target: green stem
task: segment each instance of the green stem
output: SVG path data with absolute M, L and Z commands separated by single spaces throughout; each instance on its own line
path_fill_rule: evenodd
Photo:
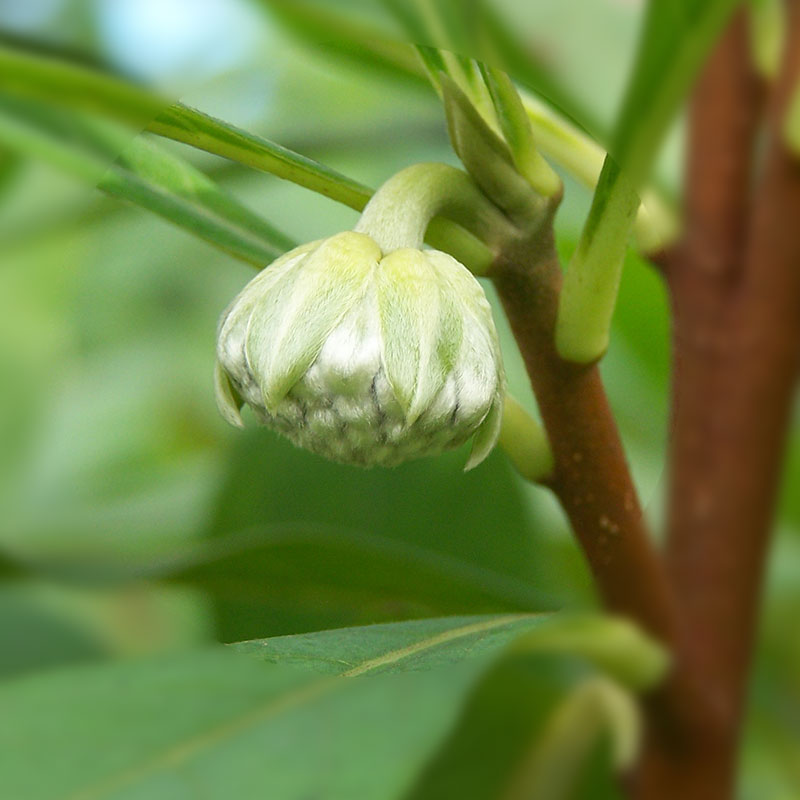
M 385 182 L 369 202 L 354 230 L 371 236 L 385 253 L 402 248 L 421 248 L 431 221 L 440 214 L 458 223 L 479 239 L 491 244 L 499 232 L 507 230 L 511 225 L 498 209 L 484 196 L 466 173 L 454 167 L 436 163 L 420 163 L 404 169 Z

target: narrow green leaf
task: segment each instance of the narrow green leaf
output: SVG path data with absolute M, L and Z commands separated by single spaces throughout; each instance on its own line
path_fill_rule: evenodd
M 241 230 L 243 237 L 261 239 L 265 245 L 264 250 L 273 253 L 272 257 L 294 247 L 296 243 L 221 188 L 203 172 L 192 166 L 186 161 L 168 152 L 147 138 L 137 137 L 118 155 L 118 163 L 140 177 L 202 207 L 213 215 L 222 218 L 233 227 Z
M 608 347 L 611 322 L 621 278 L 622 265 L 639 203 L 639 198 L 634 186 L 615 161 L 607 157 L 579 243 L 568 269 L 559 302 L 559 313 L 556 331 L 556 346 L 560 355 L 567 360 L 579 363 L 589 363 L 601 357 Z
M 179 104 L 167 108 L 147 126 L 149 130 L 155 133 L 272 174 L 312 190 L 360 211 L 366 204 L 372 193 L 369 188 L 313 160 L 256 135 L 244 131 L 204 113 Z
M 18 49 L 0 46 L 0 90 L 6 89 L 14 94 L 47 102 L 54 106 L 95 111 L 116 121 L 144 127 L 155 133 L 272 174 L 315 191 L 360 211 L 372 195 L 371 189 L 319 163 L 263 138 L 180 104 L 170 106 L 162 99 L 125 82 L 58 60 L 31 55 Z M 451 253 L 460 261 L 478 273 L 485 272 L 492 254 L 475 237 L 447 218 L 435 218 L 429 227 L 427 241 L 433 246 Z M 148 200 L 159 214 L 161 209 L 185 219 L 189 218 L 180 207 L 163 208 L 170 205 L 161 197 L 152 197 Z M 71 168 L 96 170 L 96 165 L 74 162 Z M 261 254 L 251 253 L 250 260 L 259 265 L 266 263 Z M 214 210 L 218 203 L 205 196 L 206 209 Z M 65 154 L 52 152 L 52 156 L 59 158 Z M 215 230 L 213 234 L 223 236 L 222 232 Z
M 608 344 L 608 332 L 616 299 L 623 259 L 638 205 L 637 193 L 642 180 L 646 177 L 665 132 L 704 58 L 736 4 L 736 0 L 698 0 L 692 3 L 676 3 L 671 0 L 652 0 L 648 8 L 631 81 L 626 92 L 610 148 L 611 157 L 606 160 L 580 242 L 566 275 L 557 324 L 556 343 L 560 354 L 567 360 L 588 363 L 601 357 Z
M 180 104 L 174 104 L 146 90 L 113 77 L 60 60 L 30 54 L 17 48 L 0 46 L 0 90 L 25 97 L 31 97 L 63 108 L 92 111 L 136 127 L 145 127 L 156 133 L 273 174 L 312 189 L 359 210 L 365 205 L 371 194 L 369 189 L 314 161 L 271 142 Z
M 256 266 L 264 266 L 293 244 L 290 240 L 221 190 L 202 173 L 181 160 L 158 149 L 152 143 L 136 140 L 132 131 L 79 114 L 67 112 L 0 95 L 0 138 L 7 146 L 27 155 L 42 159 L 111 195 L 151 211 L 197 235 L 212 244 Z

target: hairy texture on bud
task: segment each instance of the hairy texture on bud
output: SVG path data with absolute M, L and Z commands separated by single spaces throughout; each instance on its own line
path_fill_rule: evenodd
M 247 402 L 261 421 L 303 447 L 335 461 L 365 466 L 391 466 L 412 458 L 438 454 L 475 437 L 467 469 L 481 462 L 496 443 L 501 419 L 504 378 L 499 345 L 488 302 L 477 280 L 460 264 L 445 252 L 399 249 L 385 256 L 372 238 L 362 233 L 347 232 L 290 251 L 253 279 L 223 314 L 218 333 L 216 382 L 219 410 L 230 423 L 242 426 L 240 408 Z

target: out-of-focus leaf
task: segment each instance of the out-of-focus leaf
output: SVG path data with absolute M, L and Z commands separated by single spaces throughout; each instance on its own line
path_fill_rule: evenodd
M 341 8 L 302 0 L 258 0 L 262 5 L 269 9 L 277 19 L 301 38 L 326 47 L 368 68 L 379 67 L 390 74 L 418 80 L 421 84 L 424 80 L 424 73 L 414 51 L 407 43 L 393 39 L 377 26 L 371 25 L 356 17 L 342 13 Z
M 499 452 L 471 473 L 459 474 L 466 457 L 462 451 L 433 460 L 425 459 L 390 470 L 344 468 L 314 456 L 263 430 L 247 430 L 231 455 L 230 470 L 214 510 L 209 535 L 224 538 L 235 532 L 244 548 L 249 537 L 265 537 L 250 554 L 234 555 L 193 568 L 182 577 L 210 588 L 216 604 L 222 638 L 228 640 L 431 614 L 544 609 L 576 602 L 580 596 L 581 559 L 571 542 L 553 542 L 536 533 L 536 518 L 526 505 L 524 486 Z M 573 573 L 576 582 L 565 583 L 563 575 Z M 493 498 L 491 503 L 476 501 L 481 496 Z
M 26 567 L 15 559 L 4 550 L 0 549 L 0 579 L 4 580 L 13 577 L 17 577 L 27 573 Z
M 562 654 L 549 654 L 530 659 L 502 659 L 489 670 L 470 693 L 458 720 L 440 749 L 430 761 L 404 800 L 439 800 L 446 797 L 457 797 L 466 800 L 519 800 L 529 797 L 539 800 L 555 800 L 554 796 L 518 795 L 517 786 L 525 784 L 520 772 L 525 769 L 531 752 L 573 687 L 589 679 L 594 673 L 588 665 Z M 572 766 L 577 785 L 574 796 L 603 800 L 621 797 L 615 793 L 607 740 L 600 740 L 580 767 Z
M 260 137 L 245 132 L 229 124 L 180 104 L 171 105 L 167 100 L 125 81 L 60 60 L 34 55 L 19 49 L 0 46 L 0 90 L 75 110 L 88 110 L 134 126 L 146 127 L 153 132 L 197 147 L 292 181 L 358 209 L 365 205 L 371 194 L 370 189 L 316 162 Z
M 19 164 L 19 158 L 17 154 L 4 147 L 0 149 L 0 199 L 5 193 L 7 188 L 11 183 L 17 171 Z
M 169 105 L 171 101 L 107 74 L 67 60 L 0 43 L 0 90 L 13 94 L 54 102 L 61 106 L 100 112 L 113 108 L 117 117 L 137 128 L 142 127 Z
M 145 125 L 152 132 L 275 175 L 359 210 L 363 209 L 372 194 L 371 189 L 309 158 L 208 115 L 180 104 L 164 107 L 163 101 L 146 91 L 104 75 L 69 64 L 0 46 L 0 90 L 73 109 L 87 109 L 128 124 L 136 124 L 144 110 L 150 109 L 154 115 Z M 485 248 L 476 246 L 476 238 L 449 220 L 436 218 L 432 221 L 429 232 L 430 243 L 453 254 L 465 264 L 472 265 L 477 251 L 479 263 L 475 267 L 486 269 Z M 126 192 L 136 197 L 139 205 L 147 201 L 156 213 L 169 214 L 186 222 L 187 214 L 173 198 L 167 199 L 145 192 L 137 184 L 119 188 L 117 175 L 107 188 L 110 193 Z M 51 147 L 39 147 L 53 159 L 64 161 L 67 166 L 92 175 L 97 166 L 83 159 L 63 158 L 56 141 Z M 216 229 L 214 235 L 224 240 L 224 232 Z M 258 255 L 255 263 L 262 265 L 265 260 Z M 2 69 L 8 70 L 11 77 L 7 81 Z M 20 137 L 15 135 L 15 140 L 20 147 Z M 207 228 L 216 227 L 208 220 Z
M 651 0 L 648 5 L 631 78 L 616 123 L 610 146 L 611 155 L 638 181 L 650 167 L 655 152 L 703 61 L 739 0 L 698 0 L 688 3 L 675 3 L 670 0 Z
M 125 797 L 177 799 L 193 794 L 199 785 L 205 798 L 262 797 L 279 800 L 302 797 L 381 799 L 397 798 L 449 726 L 462 696 L 487 659 L 519 632 L 536 627 L 539 617 L 441 620 L 342 633 L 344 644 L 320 675 L 228 652 L 199 652 L 162 659 L 58 671 L 9 683 L 0 689 L 0 766 L 5 794 L 18 800 Z M 30 768 L 44 760 L 47 770 Z M 370 680 L 353 680 L 355 675 L 370 676 Z
M 785 43 L 786 33 L 786 12 L 784 4 L 779 0 L 749 0 L 749 27 L 751 56 L 755 66 L 762 77 L 768 80 L 772 80 L 777 76 Z
M 375 532 L 362 532 L 301 523 L 275 526 L 274 530 L 253 530 L 215 541 L 189 557 L 188 564 L 167 572 L 166 579 L 204 591 L 214 602 L 222 638 L 227 641 L 268 632 L 279 632 L 453 613 L 484 613 L 502 611 L 531 611 L 555 606 L 551 598 L 519 579 L 437 551 L 392 540 Z
M 786 115 L 784 123 L 784 136 L 788 146 L 795 156 L 800 158 L 800 83 L 799 81 L 793 92 Z
M 69 663 L 96 659 L 106 653 L 106 649 L 96 636 L 68 615 L 47 607 L 42 602 L 36 602 L 35 597 L 21 581 L 0 585 L 0 675 L 4 680 L 11 676 L 36 669 L 49 668 Z
M 0 97 L 0 138 L 10 147 L 16 147 L 26 154 L 43 159 L 114 196 L 145 208 L 186 229 L 226 251 L 255 265 L 263 266 L 293 245 L 289 239 L 223 191 L 202 173 L 176 157 L 160 150 L 152 143 L 134 139 L 130 131 L 82 115 L 72 114 L 14 98 Z
M 540 57 L 520 40 L 511 23 L 505 19 L 495 4 L 488 0 L 484 0 L 478 5 L 479 11 L 473 22 L 479 44 L 478 54 L 483 60 L 500 68 L 520 83 L 546 100 L 568 118 L 599 141 L 607 141 L 607 134 L 589 109 L 578 101 L 559 81 L 551 65 L 544 58 Z

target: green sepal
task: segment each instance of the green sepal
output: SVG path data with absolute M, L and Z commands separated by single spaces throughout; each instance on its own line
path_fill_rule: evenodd
M 503 398 L 498 395 L 489 412 L 474 435 L 470 455 L 464 467 L 465 472 L 472 470 L 485 460 L 496 444 L 500 433 L 503 415 Z
M 223 419 L 235 427 L 244 428 L 244 423 L 240 411 L 245 403 L 232 384 L 228 376 L 220 364 L 216 361 L 214 374 L 215 386 L 215 395 L 217 407 Z

